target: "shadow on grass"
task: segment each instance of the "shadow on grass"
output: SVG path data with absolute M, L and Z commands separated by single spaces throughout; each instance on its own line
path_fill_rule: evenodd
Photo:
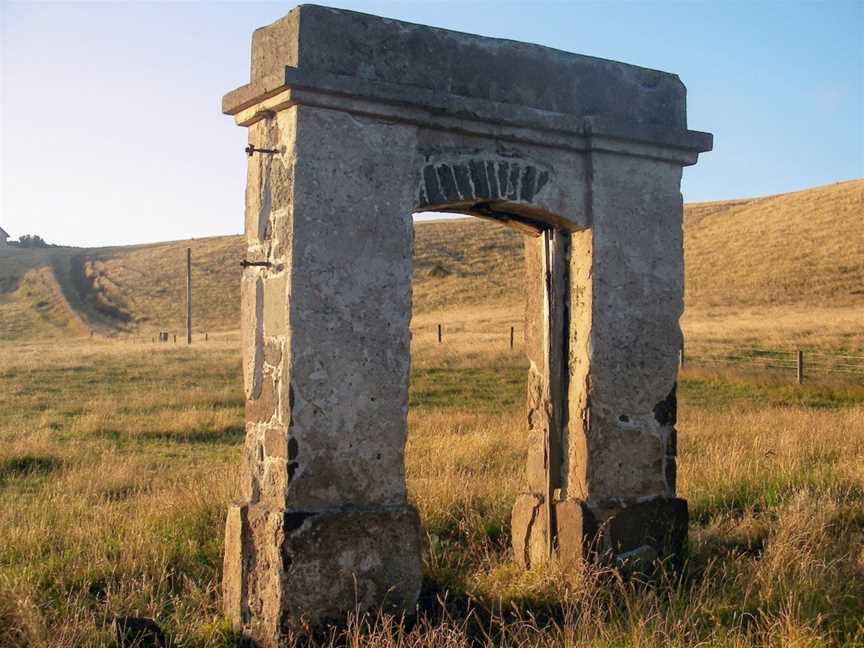
M 712 493 L 710 497 L 690 496 L 689 501 L 691 523 L 706 525 L 718 517 L 727 517 L 738 518 L 747 513 L 763 513 L 777 508 L 803 492 L 811 491 L 816 492 L 828 490 L 842 494 L 844 499 L 857 501 L 864 506 L 864 485 L 853 480 L 841 480 L 825 483 L 816 475 L 804 475 L 795 479 L 785 479 L 764 475 L 728 484 L 725 489 Z
M 245 432 L 243 426 L 228 426 L 221 429 L 203 429 L 187 431 L 156 430 L 137 432 L 128 432 L 112 429 L 101 430 L 93 436 L 119 444 L 130 442 L 147 443 L 169 443 L 199 445 L 236 445 L 243 442 Z
M 45 475 L 61 468 L 63 463 L 58 459 L 50 455 L 41 455 L 28 454 L 9 458 L 0 461 L 0 485 L 9 480 L 37 475 Z
M 413 409 L 453 409 L 468 408 L 486 411 L 500 411 L 524 400 L 527 371 L 523 368 L 504 365 L 500 367 L 468 368 L 416 368 L 412 371 L 409 408 Z

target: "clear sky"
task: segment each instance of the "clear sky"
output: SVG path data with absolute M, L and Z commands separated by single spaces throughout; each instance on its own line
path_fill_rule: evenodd
M 2 1 L 2 58 L 0 142 L 0 225 L 14 237 L 36 232 L 51 242 L 79 245 L 126 244 L 241 232 L 245 174 L 245 132 L 219 111 L 222 94 L 248 81 L 251 31 L 289 12 L 294 3 L 43 3 Z M 683 190 L 687 202 L 777 193 L 864 176 L 864 0 L 836 0 L 829 2 L 632 2 L 384 1 L 344 0 L 327 4 L 440 27 L 543 44 L 566 50 L 678 73 L 688 88 L 688 126 L 715 133 L 715 149 L 685 171 Z

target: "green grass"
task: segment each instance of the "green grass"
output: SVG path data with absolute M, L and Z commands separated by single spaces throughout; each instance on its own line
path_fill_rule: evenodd
M 694 367 L 684 371 L 679 381 L 679 397 L 694 405 L 715 408 L 728 407 L 734 404 L 758 404 L 779 407 L 794 405 L 809 408 L 835 409 L 864 404 L 864 384 L 854 380 L 822 375 L 807 379 L 804 385 L 796 385 L 794 372 L 784 371 L 752 371 L 730 368 L 723 370 Z

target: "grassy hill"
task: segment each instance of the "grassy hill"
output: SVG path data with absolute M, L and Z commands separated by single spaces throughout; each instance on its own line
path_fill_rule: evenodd
M 765 326 L 785 320 L 800 335 L 813 335 L 827 327 L 843 338 L 842 347 L 861 346 L 864 323 L 864 229 L 864 179 L 775 196 L 687 205 L 685 209 L 685 245 L 688 313 L 683 324 L 701 337 L 765 338 Z M 239 318 L 239 260 L 243 258 L 243 237 L 230 236 L 141 246 L 84 249 L 0 250 L 0 339 L 11 340 L 86 335 L 91 329 L 100 334 L 137 333 L 148 335 L 161 328 L 178 331 L 184 326 L 185 248 L 193 249 L 194 320 L 197 332 L 237 329 Z M 521 235 L 500 225 L 476 219 L 417 223 L 414 304 L 416 322 L 431 320 L 448 310 L 448 318 L 514 320 L 520 316 L 523 291 Z M 815 321 L 817 311 L 824 325 Z
M 818 306 L 831 305 L 864 304 L 864 181 L 858 180 L 803 191 L 756 199 L 692 204 L 686 208 L 685 239 L 688 302 L 700 306 L 733 306 L 803 302 Z

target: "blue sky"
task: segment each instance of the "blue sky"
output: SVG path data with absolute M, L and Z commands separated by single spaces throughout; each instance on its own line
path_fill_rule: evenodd
M 250 32 L 289 12 L 294 3 L 42 3 L 2 1 L 0 81 L 0 225 L 11 234 L 38 233 L 52 242 L 79 245 L 125 244 L 235 233 L 241 231 L 245 174 L 245 132 L 219 111 L 222 94 L 248 81 Z M 683 193 L 687 202 L 779 193 L 864 176 L 864 0 L 821 2 L 609 2 L 341 1 L 330 5 L 452 29 L 537 43 L 569 51 L 628 62 L 678 73 L 688 88 L 689 128 L 714 132 L 716 149 L 684 172 Z

